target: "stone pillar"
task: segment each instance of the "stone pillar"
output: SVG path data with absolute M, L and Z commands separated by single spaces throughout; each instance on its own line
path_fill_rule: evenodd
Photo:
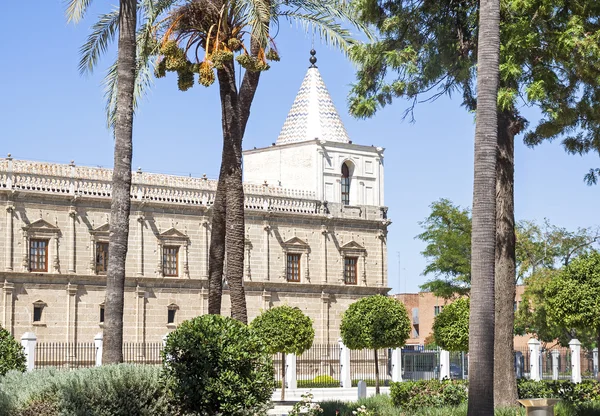
M 265 231 L 264 238 L 264 250 L 266 259 L 265 260 L 265 277 L 268 282 L 270 279 L 270 232 L 271 228 L 267 221 L 263 221 L 263 230 Z
M 554 380 L 558 380 L 559 376 L 559 363 L 560 351 L 555 349 L 551 351 L 552 365 L 552 379 Z
M 90 236 L 90 257 L 89 270 L 91 275 L 95 275 L 96 273 L 96 262 L 95 257 L 96 253 L 96 242 L 93 236 Z
M 75 343 L 76 339 L 76 325 L 77 295 L 78 289 L 77 285 L 73 285 L 70 283 L 68 283 L 66 288 L 67 298 L 67 307 L 66 324 L 67 328 L 66 335 L 66 343 Z M 69 352 L 69 359 L 74 358 L 75 350 Z
M 342 388 L 351 388 L 350 359 L 350 351 L 343 343 L 341 339 L 338 340 L 340 351 L 340 382 Z
M 340 255 L 340 262 L 339 279 L 339 283 L 343 285 L 345 280 L 345 256 L 343 252 L 341 252 Z
M 321 201 L 325 200 L 324 189 L 323 179 L 324 165 L 324 152 L 323 148 L 318 148 L 317 151 L 317 173 L 316 171 L 317 177 L 317 198 Z
M 381 267 L 381 272 L 380 281 L 376 285 L 380 287 L 385 287 L 386 273 L 386 252 L 385 248 L 386 233 L 384 230 L 380 230 L 378 234 L 378 238 L 380 241 L 380 251 L 381 259 L 380 257 Z
M 137 344 L 144 343 L 145 315 L 145 300 L 146 292 L 144 288 L 137 285 L 136 288 L 136 327 L 135 340 Z M 143 348 L 138 348 L 138 354 L 141 354 L 136 358 L 143 358 L 144 352 Z
M 200 307 L 201 311 L 200 313 L 201 315 L 209 313 L 208 312 L 208 289 L 207 289 L 203 287 L 203 288 L 200 289 Z
M 189 267 L 189 242 L 190 241 L 186 240 L 183 245 L 183 277 L 186 278 L 190 278 Z
M 143 233 L 145 222 L 145 218 L 141 213 L 137 218 L 138 226 L 139 240 L 139 244 L 137 260 L 137 273 L 136 271 L 137 276 L 144 276 L 144 231 Z
M 164 277 L 163 274 L 163 246 L 161 241 L 159 240 L 157 243 L 157 256 L 158 258 L 156 266 L 156 272 L 157 276 L 161 278 Z
M 103 333 L 101 332 L 97 334 L 96 335 L 94 339 L 95 351 L 95 366 L 97 367 L 102 365 L 102 361 L 103 341 Z
M 245 276 L 248 280 L 252 280 L 251 265 L 251 244 L 247 243 L 245 245 L 246 256 L 245 263 Z
M 3 328 L 4 328 L 13 335 L 13 298 L 14 284 L 9 282 L 5 281 L 3 287 Z
M 392 350 L 392 372 L 391 377 L 393 382 L 402 382 L 402 365 L 401 348 L 396 348 Z
M 327 254 L 327 249 L 328 231 L 327 226 L 323 225 L 321 227 L 321 234 L 323 235 L 322 246 L 323 250 L 322 251 L 323 260 L 322 261 L 322 281 L 323 283 L 327 283 L 327 269 L 328 271 L 327 265 L 328 261 Z
M 59 239 L 58 235 L 55 235 L 52 239 L 52 240 L 54 247 L 54 256 L 53 265 L 54 273 L 60 273 L 60 269 L 59 250 Z
M 26 359 L 26 367 L 27 371 L 32 371 L 35 367 L 35 351 L 37 342 L 37 338 L 35 334 L 31 332 L 27 332 L 22 335 L 21 340 L 21 344 L 24 350 L 25 355 Z
M 21 231 L 22 235 L 23 246 L 22 253 L 22 271 L 25 272 L 29 272 L 30 265 L 29 262 L 29 237 L 28 232 L 22 229 Z
M 363 262 L 362 269 L 362 280 L 363 286 L 367 286 L 367 259 L 366 252 L 361 255 L 362 264 Z
M 598 376 L 598 352 L 598 348 L 594 348 L 592 352 L 593 356 L 593 372 L 594 378 L 597 378 Z
M 305 276 L 304 277 L 305 280 L 303 281 L 306 283 L 310 283 L 310 270 L 309 272 L 310 264 L 310 253 L 307 251 L 306 250 L 304 264 L 305 264 L 304 271 Z
M 540 381 L 541 379 L 540 358 L 539 360 L 540 354 L 540 343 L 536 338 L 531 338 L 528 342 L 529 351 L 530 371 L 530 380 Z
M 13 254 L 14 250 L 13 245 L 13 220 L 15 207 L 10 201 L 6 206 L 6 223 L 5 246 L 5 271 L 13 271 Z
M 271 292 L 267 292 L 267 291 L 263 289 L 262 297 L 263 301 L 263 308 L 264 310 L 268 310 L 270 309 L 271 301 Z
M 449 351 L 444 350 L 440 350 L 440 370 L 439 379 L 441 380 L 446 379 L 450 379 L 450 355 Z
M 580 341 L 576 339 L 572 339 L 569 343 L 571 354 L 571 381 L 574 383 L 579 383 L 582 381 L 581 374 L 581 345 Z
M 70 225 L 70 234 L 71 232 L 69 259 L 68 272 L 73 275 L 76 271 L 76 224 L 77 212 L 75 208 L 71 207 L 69 211 Z
M 286 380 L 288 389 L 297 389 L 297 383 L 296 362 L 296 354 L 286 354 Z
M 204 254 L 202 272 L 203 270 L 203 278 L 209 279 L 209 254 L 210 248 L 209 225 L 209 221 L 203 218 L 201 225 L 204 231 Z
M 321 297 L 321 342 L 325 344 L 329 344 L 329 305 L 330 295 L 322 290 Z

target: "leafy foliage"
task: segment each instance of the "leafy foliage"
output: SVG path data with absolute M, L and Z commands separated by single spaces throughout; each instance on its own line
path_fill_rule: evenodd
M 519 112 L 520 104 L 539 106 L 543 116 L 537 125 L 525 132 L 525 142 L 531 146 L 560 137 L 567 152 L 577 154 L 600 152 L 600 114 L 596 111 L 600 98 L 600 46 L 600 23 L 597 18 L 600 13 L 600 4 L 583 0 L 550 2 L 546 0 L 501 0 L 500 89 L 498 95 L 498 111 L 508 113 L 515 122 L 515 134 L 529 125 Z M 363 21 L 376 27 L 380 35 L 378 42 L 352 47 L 351 56 L 358 65 L 357 79 L 350 96 L 350 110 L 356 117 L 368 117 L 397 98 L 408 99 L 411 105 L 404 115 L 412 116 L 416 103 L 433 100 L 445 94 L 462 93 L 462 104 L 472 112 L 476 106 L 475 80 L 477 57 L 479 1 L 474 0 L 460 1 L 414 2 L 410 0 L 396 0 L 382 3 L 375 0 L 356 0 L 355 4 Z M 592 168 L 585 178 L 589 184 L 598 182 L 600 169 Z
M 548 281 L 548 287 L 545 293 L 547 319 L 552 324 L 584 331 L 589 330 L 593 332 L 597 339 L 600 339 L 600 292 L 600 252 L 596 251 L 584 254 L 574 260 L 561 270 L 557 277 Z
M 365 349 L 395 348 L 404 345 L 409 336 L 411 325 L 406 309 L 403 304 L 392 298 L 381 295 L 375 295 L 360 299 L 349 306 L 342 317 L 341 330 L 341 336 L 344 344 L 351 349 Z
M 308 317 L 298 308 L 282 305 L 265 311 L 253 320 L 250 326 L 255 333 L 264 340 L 268 340 L 268 348 L 271 354 L 280 353 L 300 355 L 312 346 L 315 335 L 311 319 Z
M 411 411 L 422 407 L 457 406 L 467 401 L 467 383 L 462 381 L 457 381 L 445 380 L 441 381 L 437 380 L 429 380 L 427 381 L 407 381 L 391 384 L 390 393 L 393 404 L 401 408 L 406 411 Z
M 468 293 L 470 285 L 471 225 L 470 211 L 455 205 L 448 199 L 441 199 L 430 204 L 431 214 L 419 224 L 425 231 L 415 237 L 427 243 L 426 249 L 420 253 L 429 261 L 422 274 L 426 276 L 432 274 L 437 277 L 425 283 L 420 289 L 433 292 L 438 296 L 447 299 Z
M 470 302 L 468 298 L 461 298 L 445 306 L 443 310 L 434 318 L 433 331 L 436 344 L 442 349 L 450 351 L 468 351 L 469 343 L 469 320 Z
M 8 371 L 15 370 L 23 372 L 26 370 L 26 358 L 22 347 L 7 330 L 0 326 L 0 376 L 5 375 Z
M 70 371 L 50 370 L 39 370 L 22 374 L 13 371 L 0 380 L 0 396 L 4 395 L 8 400 L 0 409 L 0 414 L 33 415 L 41 414 L 50 416 L 61 414 L 77 416 L 123 416 L 127 415 L 148 416 L 158 414 L 175 416 L 175 409 L 169 406 L 168 401 L 160 386 L 159 379 L 161 369 L 156 367 L 122 364 Z
M 217 315 L 203 315 L 182 323 L 176 330 L 169 335 L 163 353 L 165 363 L 164 370 L 164 384 L 178 405 L 186 412 L 197 412 L 208 415 L 226 414 L 231 415 L 247 414 L 258 410 L 270 400 L 273 391 L 274 379 L 274 370 L 267 345 L 258 334 L 245 325 L 234 319 Z

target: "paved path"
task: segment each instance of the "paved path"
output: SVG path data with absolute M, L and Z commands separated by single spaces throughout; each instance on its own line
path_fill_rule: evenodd
M 280 402 L 281 394 L 281 390 L 277 389 L 274 393 L 272 399 L 274 407 L 267 414 L 274 416 L 278 416 L 287 415 L 292 408 L 294 403 L 301 400 L 301 396 L 307 392 L 311 392 L 314 396 L 313 401 L 316 402 L 335 400 L 346 402 L 357 401 L 357 388 L 315 388 L 311 389 L 286 389 L 285 402 Z M 375 395 L 375 387 L 367 387 L 367 396 L 371 396 Z M 389 387 L 381 387 L 380 389 L 382 394 L 389 394 Z

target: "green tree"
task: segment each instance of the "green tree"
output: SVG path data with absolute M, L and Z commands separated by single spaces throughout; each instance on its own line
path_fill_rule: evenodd
M 444 350 L 461 352 L 468 351 L 469 343 L 469 322 L 470 302 L 468 298 L 462 298 L 456 300 L 451 303 L 446 305 L 440 313 L 435 317 L 433 327 L 433 332 L 436 344 Z
M 555 278 L 549 279 L 545 292 L 546 316 L 549 324 L 581 331 L 592 331 L 596 340 L 596 345 L 600 345 L 600 297 L 600 252 L 594 251 L 582 255 L 573 260 L 559 272 Z
M 26 369 L 26 358 L 22 347 L 7 330 L 0 326 L 0 376 L 4 376 L 8 371 L 13 370 L 24 372 Z
M 411 323 L 405 306 L 396 300 L 382 295 L 376 295 L 363 298 L 351 304 L 343 315 L 340 329 L 343 342 L 349 349 L 374 349 L 376 395 L 379 394 L 379 371 L 377 350 L 383 348 L 396 348 L 404 345 L 410 334 Z
M 449 199 L 441 199 L 430 204 L 431 214 L 419 224 L 425 231 L 416 237 L 427 244 L 426 249 L 420 253 L 429 261 L 422 275 L 426 276 L 434 274 L 435 278 L 431 279 L 421 286 L 422 290 L 433 292 L 436 296 L 448 299 L 467 294 L 470 288 L 471 246 L 471 224 L 470 211 L 455 205 Z
M 313 328 L 311 319 L 305 315 L 299 308 L 283 305 L 262 312 L 262 313 L 251 322 L 251 328 L 258 336 L 267 341 L 269 350 L 272 354 L 281 353 L 282 359 L 281 367 L 282 375 L 282 380 L 281 401 L 285 400 L 285 387 L 286 383 L 285 374 L 286 365 L 285 358 L 286 354 L 292 354 L 300 355 L 311 347 L 313 342 L 315 333 Z
M 120 0 L 118 13 L 112 12 L 112 35 L 118 29 L 118 55 L 116 65 L 113 66 L 113 73 L 116 80 L 116 88 L 114 98 L 114 134 L 115 140 L 113 173 L 111 191 L 111 203 L 109 253 L 106 287 L 103 363 L 108 364 L 122 362 L 124 293 L 125 277 L 125 265 L 128 246 L 131 182 L 132 141 L 134 102 L 137 63 L 136 58 L 137 0 Z M 67 8 L 68 21 L 78 22 L 84 15 L 92 0 L 69 0 Z
M 570 153 L 584 153 L 599 150 L 600 115 L 595 111 L 600 93 L 597 77 L 600 68 L 599 21 L 600 5 L 582 0 L 572 2 L 536 0 L 502 0 L 501 5 L 501 52 L 498 103 L 497 226 L 496 273 L 497 295 L 496 310 L 499 353 L 507 358 L 513 352 L 508 336 L 512 323 L 513 280 L 515 267 L 514 240 L 514 137 L 529 125 L 517 109 L 519 101 L 538 106 L 544 116 L 535 127 L 525 132 L 525 142 L 532 146 L 544 140 L 565 137 L 563 143 Z M 356 0 L 363 19 L 375 25 L 382 35 L 379 42 L 355 48 L 351 56 L 359 63 L 358 81 L 353 90 L 350 101 L 351 112 L 360 117 L 370 116 L 378 109 L 392 102 L 395 97 L 408 98 L 412 104 L 405 114 L 412 116 L 416 102 L 429 101 L 458 90 L 463 95 L 462 104 L 470 111 L 476 110 L 475 79 L 479 46 L 477 36 L 480 31 L 477 21 L 481 3 L 474 0 L 458 2 L 445 0 L 433 3 L 397 0 L 381 4 L 373 0 Z M 503 359 L 498 359 L 497 374 L 502 374 L 495 389 L 498 404 L 512 404 L 516 395 L 515 384 L 507 366 L 499 367 Z M 593 168 L 585 179 L 594 184 L 600 171 Z
M 257 414 L 271 399 L 274 383 L 274 370 L 266 341 L 247 326 L 235 319 L 212 314 L 200 316 L 184 322 L 168 336 L 162 355 L 164 363 L 163 381 L 168 393 L 174 400 L 184 414 L 200 414 L 209 416 Z

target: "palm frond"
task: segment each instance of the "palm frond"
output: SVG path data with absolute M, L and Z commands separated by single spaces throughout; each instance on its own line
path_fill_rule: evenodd
M 279 15 L 285 18 L 290 22 L 298 24 L 308 33 L 317 33 L 321 40 L 327 44 L 339 49 L 347 55 L 351 47 L 356 44 L 356 40 L 352 37 L 350 32 L 337 22 L 335 18 L 322 12 L 314 13 L 306 13 L 299 11 L 284 11 Z
M 92 30 L 88 37 L 86 42 L 80 47 L 81 58 L 79 64 L 79 71 L 81 75 L 93 72 L 94 69 L 101 55 L 105 53 L 109 45 L 113 41 L 118 30 L 119 22 L 119 10 L 115 8 L 111 12 L 101 15 L 96 23 L 92 26 Z
M 270 0 L 239 0 L 235 6 L 234 14 L 239 17 L 238 21 L 245 21 L 251 28 L 250 32 L 253 39 L 258 42 L 262 48 L 266 47 L 269 41 L 269 25 L 272 18 Z
M 114 128 L 116 120 L 116 103 L 118 90 L 117 89 L 117 77 L 118 62 L 115 58 L 115 61 L 109 68 L 105 77 L 102 82 L 104 88 L 105 106 L 105 111 L 108 128 L 114 131 Z
M 87 10 L 92 2 L 92 0 L 67 0 L 66 16 L 68 22 L 74 22 L 75 24 L 79 23 L 84 16 Z

